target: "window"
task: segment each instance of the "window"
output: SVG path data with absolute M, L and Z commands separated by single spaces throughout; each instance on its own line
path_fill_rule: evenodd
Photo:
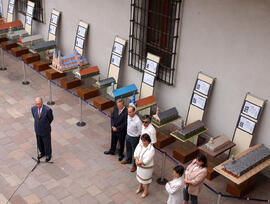
M 180 9 L 182 0 L 131 0 L 130 23 L 129 48 L 129 66 L 137 70 L 142 71 L 144 69 L 147 52 L 160 56 L 160 63 L 156 79 L 169 85 L 173 85 L 174 81 L 176 54 L 176 50 L 178 35 L 180 16 Z
M 35 3 L 35 5 L 33 19 L 39 22 L 44 22 L 43 13 L 43 7 L 42 0 L 30 0 Z M 18 12 L 22 13 L 22 14 L 26 15 L 27 4 L 28 0 L 18 0 Z

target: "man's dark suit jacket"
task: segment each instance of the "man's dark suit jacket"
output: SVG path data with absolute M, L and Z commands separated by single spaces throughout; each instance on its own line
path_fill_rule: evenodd
M 118 109 L 116 105 L 115 105 L 111 118 L 111 126 L 113 126 L 117 128 L 117 132 L 116 133 L 121 135 L 126 136 L 127 132 L 127 120 L 128 114 L 126 106 L 123 111 L 122 111 L 120 115 L 118 115 L 119 110 Z
M 50 135 L 51 131 L 51 125 L 50 125 L 53 120 L 53 116 L 52 111 L 49 107 L 43 104 L 42 109 L 42 111 L 39 119 L 38 114 L 38 108 L 35 106 L 34 105 L 31 109 L 32 114 L 34 118 L 34 128 L 37 136 L 38 135 L 45 136 Z

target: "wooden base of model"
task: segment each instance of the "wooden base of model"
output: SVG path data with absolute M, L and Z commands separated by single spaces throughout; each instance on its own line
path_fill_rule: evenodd
M 156 137 L 157 135 L 157 141 L 155 145 L 155 146 L 159 148 L 163 148 L 171 144 L 177 140 L 174 137 L 170 136 L 170 133 L 168 134 L 158 131 Z
M 99 89 L 96 88 L 92 86 L 88 87 L 79 88 L 77 91 L 78 97 L 79 95 L 82 99 L 87 100 L 91 98 L 96 97 L 99 95 Z
M 98 97 L 94 98 L 93 103 L 94 106 L 98 108 L 98 109 L 102 111 L 103 110 L 113 107 L 115 104 L 116 103 L 112 101 L 103 96 Z
M 81 80 L 75 78 L 73 79 L 63 78 L 65 79 L 61 79 L 60 82 L 61 86 L 66 89 L 72 89 L 77 87 L 81 85 Z
M 15 47 L 11 49 L 11 52 L 14 56 L 19 57 L 25 54 L 29 53 L 29 48 L 25 47 Z
M 48 79 L 52 80 L 64 77 L 65 75 L 66 77 L 66 73 L 60 73 L 57 71 L 53 69 L 47 69 L 45 73 Z
M 184 164 L 185 163 L 190 161 L 196 158 L 196 157 L 199 152 L 199 151 L 196 145 L 195 146 L 192 142 L 188 141 L 184 143 L 179 141 L 180 143 L 180 145 L 176 148 L 173 151 L 173 157 L 179 161 Z
M 236 184 L 230 181 L 227 184 L 226 188 L 226 192 L 227 192 L 232 195 L 234 196 L 238 196 L 242 197 L 246 195 L 251 192 L 254 188 L 256 183 L 254 179 L 252 179 L 254 178 L 250 179 L 243 183 L 239 185 Z
M 29 64 L 40 60 L 40 55 L 37 53 L 27 53 L 29 54 L 25 54 L 21 56 L 21 58 L 25 63 Z
M 10 50 L 15 47 L 16 47 L 20 46 L 16 43 L 18 42 L 13 40 L 11 41 L 5 41 L 1 43 L 2 48 L 6 50 Z
M 6 37 L 0 37 L 0 43 L 10 40 Z
M 33 65 L 34 69 L 40 72 L 43 71 L 50 69 L 49 65 L 51 65 L 51 61 L 37 61 L 33 63 Z

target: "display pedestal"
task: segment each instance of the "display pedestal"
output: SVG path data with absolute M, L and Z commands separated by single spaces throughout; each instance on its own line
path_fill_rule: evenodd
M 46 69 L 50 69 L 49 65 L 50 65 L 53 63 L 49 61 L 36 61 L 38 62 L 34 62 L 33 65 L 34 69 L 40 72 L 43 71 L 48 70 Z
M 8 38 L 4 37 L 0 37 L 0 43 L 10 40 Z
M 72 89 L 77 87 L 81 85 L 81 80 L 80 80 L 76 78 L 72 79 L 64 78 L 65 79 L 61 79 L 60 82 L 61 86 L 66 89 Z
M 91 98 L 95 97 L 99 95 L 99 89 L 96 88 L 92 86 L 88 87 L 80 88 L 77 90 L 77 93 L 82 99 L 87 100 Z
M 115 104 L 116 103 L 112 101 L 103 96 L 98 97 L 94 98 L 93 103 L 94 106 L 98 108 L 98 109 L 102 111 L 103 110 L 113 107 Z
M 255 185 L 255 180 L 252 178 L 248 180 L 243 183 L 238 185 L 230 181 L 227 184 L 226 188 L 226 192 L 227 192 L 234 196 L 238 196 L 242 197 L 246 195 L 252 191 L 254 189 Z
M 21 58 L 25 63 L 29 64 L 34 62 L 40 60 L 40 55 L 37 53 L 27 53 L 29 54 L 25 54 L 21 56 Z
M 170 132 L 169 134 L 166 134 L 160 131 L 158 131 L 156 137 L 157 135 L 157 141 L 155 145 L 156 147 L 161 148 L 165 147 L 171 144 L 177 140 L 174 137 L 170 136 Z
M 18 42 L 12 41 L 5 41 L 1 43 L 2 48 L 6 50 L 10 50 L 11 49 L 20 46 L 16 43 Z
M 51 80 L 57 79 L 62 77 L 66 76 L 66 73 L 60 73 L 53 69 L 48 69 L 48 71 L 47 69 L 45 73 L 48 79 L 49 78 Z
M 15 47 L 11 49 L 11 52 L 14 56 L 19 57 L 24 54 L 25 54 L 29 53 L 29 49 L 26 47 Z
M 220 158 L 213 158 L 208 156 L 207 159 L 208 160 L 207 165 L 207 174 L 206 178 L 209 180 L 213 180 L 215 178 L 220 175 L 219 173 L 214 170 L 214 167 L 218 165 L 224 161 Z
M 180 143 L 180 145 L 176 148 L 173 151 L 173 157 L 179 161 L 183 164 L 192 160 L 195 159 L 199 152 L 199 151 L 196 145 L 195 146 L 192 142 L 188 141 L 184 143 L 184 142 L 179 141 Z

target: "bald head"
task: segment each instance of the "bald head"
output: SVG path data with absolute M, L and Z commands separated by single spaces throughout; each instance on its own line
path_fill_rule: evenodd
M 41 97 L 37 97 L 35 100 L 35 105 L 36 103 L 37 108 L 41 108 L 43 104 L 43 101 Z

